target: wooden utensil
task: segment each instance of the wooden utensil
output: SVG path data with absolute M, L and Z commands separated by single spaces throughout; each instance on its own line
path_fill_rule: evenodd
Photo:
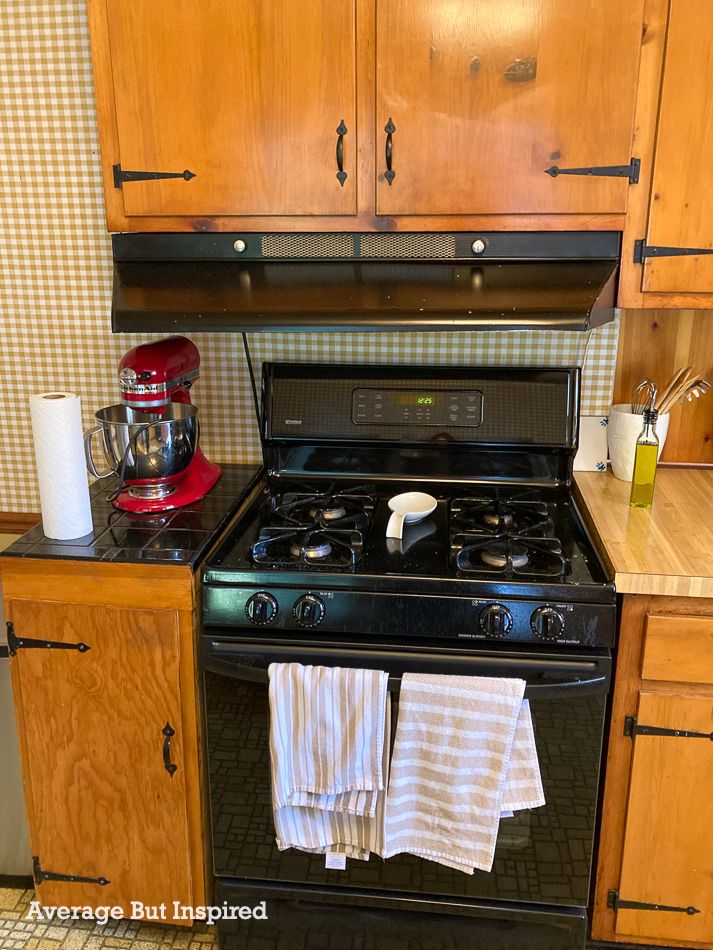
M 674 387 L 681 383 L 683 379 L 691 373 L 692 366 L 686 366 L 688 367 L 683 367 L 676 371 L 665 387 L 661 390 L 657 400 L 657 404 L 655 408 L 661 413 L 661 407 L 672 391 Z
M 700 377 L 693 377 L 685 380 L 675 387 L 665 400 L 661 404 L 659 411 L 660 414 L 670 411 L 673 405 L 680 399 L 684 399 L 688 395 L 699 395 L 708 391 L 709 385 L 707 381 Z

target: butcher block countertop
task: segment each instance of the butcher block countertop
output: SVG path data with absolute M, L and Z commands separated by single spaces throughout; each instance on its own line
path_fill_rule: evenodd
M 581 512 L 614 576 L 617 592 L 698 597 L 713 597 L 713 469 L 658 468 L 653 506 L 650 510 L 634 509 L 629 506 L 630 483 L 616 479 L 611 473 L 579 472 L 575 474 L 575 490 Z

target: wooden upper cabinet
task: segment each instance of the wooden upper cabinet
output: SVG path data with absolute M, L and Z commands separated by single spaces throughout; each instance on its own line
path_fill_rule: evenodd
M 75 645 L 84 642 L 89 650 L 19 647 L 11 663 L 21 743 L 32 849 L 49 878 L 37 886 L 42 904 L 122 905 L 129 916 L 131 900 L 152 904 L 177 900 L 188 903 L 202 896 L 191 876 L 185 773 L 196 765 L 185 760 L 179 673 L 179 615 L 173 611 L 91 606 L 10 599 L 6 607 L 17 637 Z M 55 875 L 104 880 L 109 883 L 57 880 Z M 167 724 L 175 732 L 170 738 L 163 732 Z M 177 767 L 171 775 L 165 765 Z
M 355 0 L 261 0 L 251 3 L 221 0 L 89 0 L 106 6 L 106 24 L 93 30 L 95 68 L 111 70 L 113 98 L 118 154 L 113 160 L 125 172 L 193 173 L 194 177 L 122 182 L 124 214 L 130 216 L 261 215 L 350 215 L 356 212 Z M 343 123 L 343 184 L 337 178 L 338 127 Z M 109 119 L 103 112 L 98 84 L 100 123 Z
M 667 38 L 646 243 L 648 247 L 713 249 L 713 109 L 711 105 L 711 78 L 713 74 L 713 9 L 710 0 L 672 0 Z M 650 256 L 644 259 L 642 289 L 646 292 L 675 293 L 713 293 L 713 255 Z
M 618 890 L 620 902 L 664 905 L 668 910 L 620 906 L 616 916 L 616 935 L 623 940 L 631 937 L 653 943 L 663 940 L 674 943 L 699 942 L 710 947 L 713 940 L 713 880 L 711 853 L 711 830 L 713 826 L 713 745 L 707 738 L 687 738 L 668 735 L 637 735 L 634 746 L 620 883 Z M 709 734 L 713 728 L 713 696 L 680 695 L 673 693 L 641 692 L 637 716 L 639 724 Z M 699 913 L 686 913 L 688 907 L 695 908 Z
M 630 185 L 627 177 L 550 176 L 545 169 L 628 165 L 632 156 L 632 134 L 643 15 L 642 0 L 444 0 L 377 0 L 376 138 L 377 214 L 625 213 Z M 390 119 L 395 129 L 391 136 L 393 182 L 386 181 L 386 125 Z

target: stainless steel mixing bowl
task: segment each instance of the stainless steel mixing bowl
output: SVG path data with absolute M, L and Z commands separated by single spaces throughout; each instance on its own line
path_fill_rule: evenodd
M 86 433 L 84 439 L 87 467 L 91 474 L 100 479 L 116 473 L 126 482 L 137 482 L 160 479 L 168 480 L 184 471 L 194 456 L 198 442 L 199 430 L 196 406 L 171 402 L 161 415 L 139 411 L 120 404 L 102 408 L 95 415 L 98 424 Z M 101 432 L 101 443 L 108 469 L 102 472 L 97 470 L 92 453 L 92 437 Z

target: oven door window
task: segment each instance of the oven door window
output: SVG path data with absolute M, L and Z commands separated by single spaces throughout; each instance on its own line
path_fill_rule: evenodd
M 268 685 L 207 670 L 205 676 L 214 866 L 215 875 L 259 881 L 322 884 L 459 897 L 500 899 L 581 906 L 587 905 L 606 692 L 568 689 L 545 698 L 530 698 L 546 806 L 502 819 L 492 872 L 477 871 L 471 876 L 410 855 L 401 855 L 384 861 L 373 855 L 368 862 L 349 860 L 345 871 L 326 870 L 324 857 L 293 850 L 281 852 L 276 849 L 271 801 Z M 398 694 L 392 696 L 395 723 Z M 562 673 L 563 681 L 573 678 Z

